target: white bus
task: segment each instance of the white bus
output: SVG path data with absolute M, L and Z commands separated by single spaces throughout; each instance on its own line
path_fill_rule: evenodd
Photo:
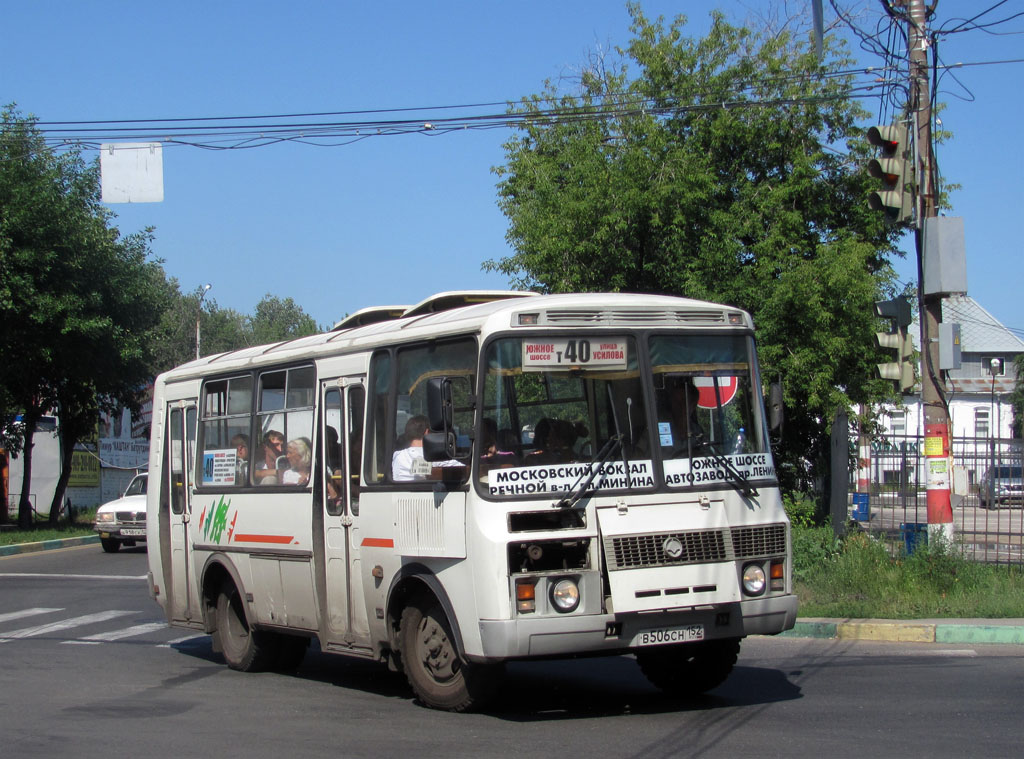
M 404 672 L 416 696 L 428 707 L 459 711 L 484 704 L 509 660 L 589 654 L 634 654 L 646 677 L 666 691 L 688 695 L 714 688 L 731 672 L 743 636 L 784 632 L 795 623 L 790 534 L 775 476 L 750 316 L 735 308 L 676 297 L 627 294 L 540 295 L 510 292 L 440 293 L 416 306 L 363 309 L 328 333 L 206 357 L 162 374 L 155 384 L 148 504 L 149 586 L 171 625 L 205 631 L 231 668 L 295 670 L 313 638 L 322 650 L 378 660 Z

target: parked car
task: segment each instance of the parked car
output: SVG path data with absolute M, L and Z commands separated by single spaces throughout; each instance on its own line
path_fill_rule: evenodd
M 980 485 L 979 496 L 981 508 L 986 509 L 997 507 L 1004 504 L 1024 504 L 1024 480 L 1021 466 L 1000 465 L 989 469 L 985 472 Z
M 148 478 L 146 472 L 135 476 L 128 486 L 122 497 L 104 504 L 98 508 L 94 528 L 99 534 L 103 551 L 110 553 L 117 552 L 122 545 L 133 546 L 146 541 L 146 497 Z

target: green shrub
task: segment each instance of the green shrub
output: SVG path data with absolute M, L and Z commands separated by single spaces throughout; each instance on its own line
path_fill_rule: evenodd
M 785 511 L 793 527 L 809 528 L 818 526 L 821 522 L 816 503 L 811 497 L 804 493 L 795 492 L 783 494 L 783 503 Z
M 793 554 L 793 572 L 795 581 L 805 582 L 825 572 L 827 564 L 834 563 L 840 552 L 840 542 L 835 537 L 830 527 L 799 526 L 794 524 L 792 528 Z

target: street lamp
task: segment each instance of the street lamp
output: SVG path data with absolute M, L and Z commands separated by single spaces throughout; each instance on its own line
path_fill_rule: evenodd
M 196 338 L 195 342 L 196 346 L 196 359 L 200 358 L 201 337 L 200 326 L 200 320 L 203 301 L 212 284 L 206 284 L 202 289 L 198 301 L 196 321 L 196 331 L 195 329 Z

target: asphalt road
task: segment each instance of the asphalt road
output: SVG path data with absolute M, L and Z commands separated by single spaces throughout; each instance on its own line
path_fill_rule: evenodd
M 248 757 L 504 757 L 545 756 L 630 757 L 943 757 L 1019 755 L 1022 736 L 1019 705 L 1024 697 L 1024 646 L 953 646 L 837 640 L 758 638 L 746 640 L 733 677 L 706 697 L 691 701 L 669 700 L 647 683 L 630 657 L 512 664 L 501 700 L 486 714 L 453 715 L 417 706 L 403 680 L 379 665 L 311 652 L 297 676 L 230 672 L 211 651 L 209 638 L 164 627 L 159 609 L 146 593 L 144 548 L 109 555 L 94 545 L 0 558 L 0 753 L 5 757 Z

